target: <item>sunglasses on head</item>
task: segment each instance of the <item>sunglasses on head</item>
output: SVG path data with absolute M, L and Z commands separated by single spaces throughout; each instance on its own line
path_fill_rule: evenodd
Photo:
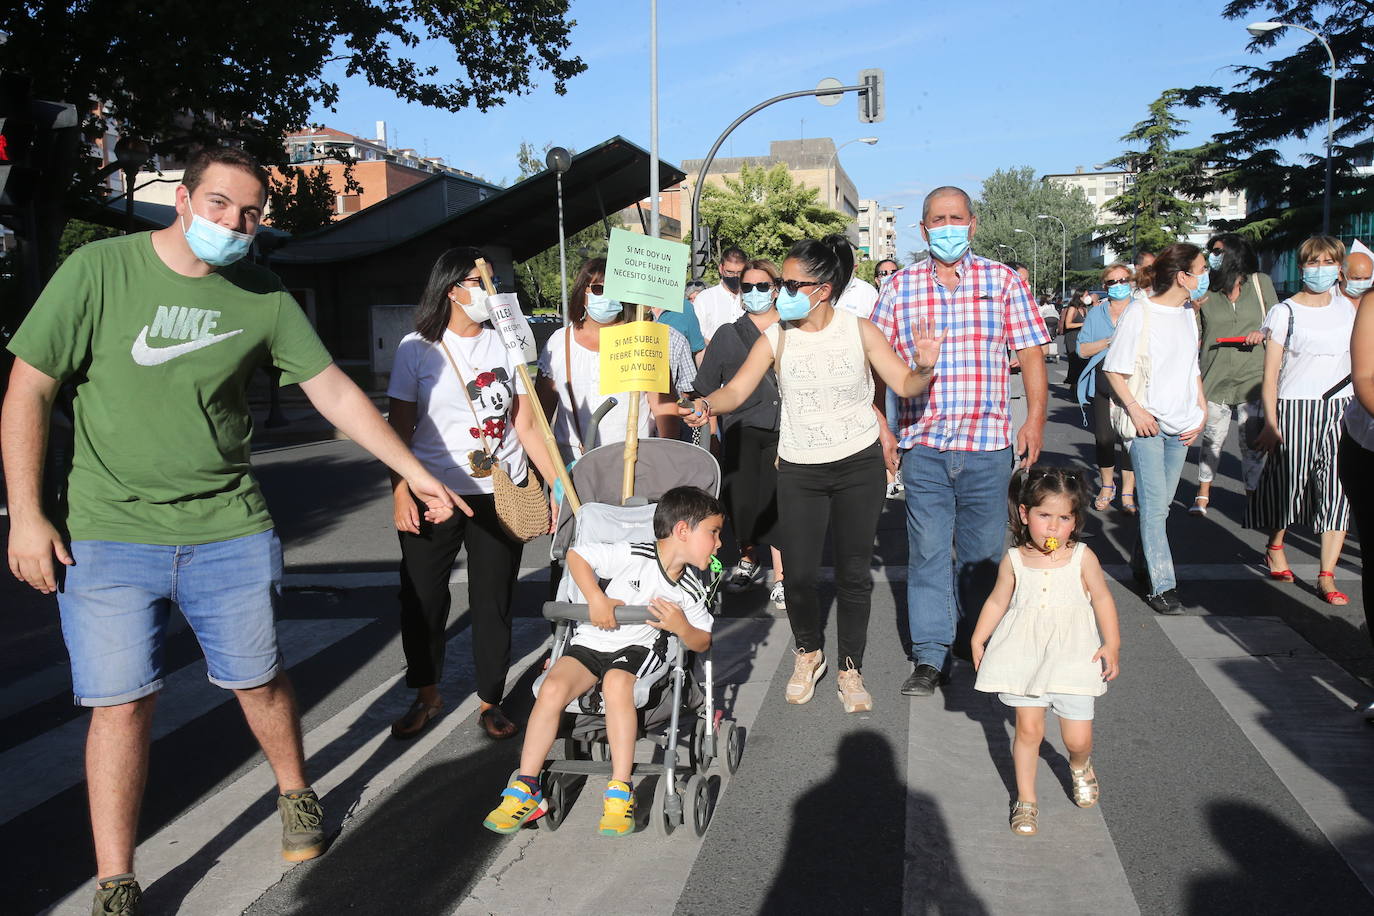
M 807 281 L 789 280 L 783 279 L 780 285 L 793 295 L 797 294 L 801 289 L 811 287 L 822 285 L 823 281 Z
M 748 293 L 752 291 L 765 292 L 771 291 L 774 287 L 774 283 L 771 280 L 769 281 L 754 283 L 741 283 L 741 292 Z

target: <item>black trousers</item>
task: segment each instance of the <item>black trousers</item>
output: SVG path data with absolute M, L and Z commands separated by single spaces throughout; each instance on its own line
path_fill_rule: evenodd
M 779 432 L 743 426 L 734 426 L 727 431 L 720 451 L 723 474 L 723 491 L 740 548 L 765 544 L 776 546 L 777 510 L 777 471 L 775 466 Z
M 1096 392 L 1092 400 L 1092 421 L 1095 440 L 1096 463 L 1099 469 L 1110 467 L 1127 472 L 1132 471 L 1130 451 L 1121 441 L 1111 424 L 1110 415 L 1111 398 L 1103 390 L 1104 379 L 1099 374 Z
M 884 505 L 886 480 L 881 445 L 875 443 L 857 454 L 834 462 L 812 465 L 780 461 L 778 480 L 779 521 L 786 572 L 784 583 L 787 611 L 798 651 L 811 652 L 823 646 L 817 585 L 827 527 L 831 530 L 833 560 L 835 569 L 838 643 L 836 659 L 842 668 L 848 658 L 856 668 L 862 668 L 871 604 L 872 579 L 871 566 L 878 522 Z
M 1338 453 L 1339 475 L 1349 502 L 1356 528 L 1362 540 L 1366 537 L 1374 537 L 1374 453 L 1360 445 L 1344 430 L 1341 436 Z M 1369 635 L 1374 641 L 1374 581 L 1361 574 L 1362 597 Z
M 403 650 L 407 661 L 406 685 L 415 688 L 438 684 L 442 675 L 446 642 L 445 635 L 451 601 L 449 576 L 460 548 L 467 544 L 468 591 L 477 695 L 483 702 L 498 703 L 502 700 L 511 651 L 511 602 L 524 544 L 506 534 L 498 523 L 492 494 L 476 494 L 463 497 L 475 514 L 470 519 L 459 511 L 443 524 L 433 525 L 421 519 L 419 535 L 400 531 L 401 561 L 400 615 Z

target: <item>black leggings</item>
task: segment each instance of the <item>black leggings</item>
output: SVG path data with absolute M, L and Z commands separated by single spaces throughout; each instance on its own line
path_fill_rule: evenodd
M 1356 527 L 1362 542 L 1365 537 L 1374 537 L 1374 475 L 1374 452 L 1364 448 L 1346 432 L 1342 432 L 1338 454 L 1339 475 L 1352 511 Z M 1368 633 L 1374 641 L 1374 583 L 1362 573 L 1362 597 Z
M 776 546 L 777 506 L 776 492 L 778 475 L 774 463 L 777 456 L 779 432 L 737 425 L 727 430 L 721 449 L 724 483 L 724 493 L 740 548 L 766 544 Z
M 457 555 L 466 542 L 469 601 L 477 695 L 483 702 L 500 703 L 510 662 L 511 638 L 511 600 L 524 544 L 506 534 L 497 520 L 492 494 L 464 495 L 474 514 L 470 519 L 458 510 L 448 521 L 434 526 L 421 518 L 419 535 L 400 531 L 401 561 L 400 615 L 403 650 L 407 661 L 406 684 L 413 689 L 437 684 L 442 675 L 446 643 L 445 634 L 451 604 L 449 577 Z M 426 508 L 417 502 L 421 513 Z
M 1111 398 L 1103 390 L 1104 381 L 1099 374 L 1095 396 L 1091 403 L 1093 428 L 1095 440 L 1096 462 L 1099 469 L 1114 468 L 1124 473 L 1132 470 L 1129 448 L 1121 441 L 1111 424 L 1110 415 Z M 1122 445 L 1118 454 L 1118 444 Z
M 881 445 L 875 443 L 860 452 L 835 462 L 811 465 L 780 461 L 778 480 L 779 525 L 786 568 L 784 583 L 787 611 L 798 651 L 811 652 L 823 646 L 817 585 L 827 527 L 831 529 L 837 598 L 837 660 L 843 668 L 848 658 L 856 668 L 862 668 L 871 604 L 872 579 L 871 566 L 878 523 L 884 503 L 886 479 Z

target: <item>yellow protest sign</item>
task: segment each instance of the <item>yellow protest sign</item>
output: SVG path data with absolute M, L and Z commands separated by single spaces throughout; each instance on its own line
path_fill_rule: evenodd
M 600 332 L 600 396 L 606 396 L 631 391 L 639 391 L 667 393 L 670 389 L 669 360 L 669 326 L 652 322 L 633 322 L 627 324 L 603 327 Z

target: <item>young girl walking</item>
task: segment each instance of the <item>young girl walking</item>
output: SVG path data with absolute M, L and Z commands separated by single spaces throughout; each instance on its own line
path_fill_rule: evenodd
M 1119 672 L 1120 633 L 1116 609 L 1097 557 L 1077 539 L 1083 522 L 1081 481 L 1075 472 L 1053 468 L 1018 472 L 1011 483 L 1011 525 L 1015 546 L 1003 557 L 995 587 L 983 607 L 972 638 L 973 663 L 978 672 L 976 690 L 996 693 L 1003 703 L 1016 709 L 1013 755 L 1018 795 L 1011 808 L 1010 825 L 1015 834 L 1027 836 L 1037 833 L 1038 808 L 1035 781 L 1048 708 L 1059 717 L 1061 734 L 1069 755 L 1074 802 L 1085 809 L 1098 803 L 1099 787 L 1091 762 L 1094 699 Z

